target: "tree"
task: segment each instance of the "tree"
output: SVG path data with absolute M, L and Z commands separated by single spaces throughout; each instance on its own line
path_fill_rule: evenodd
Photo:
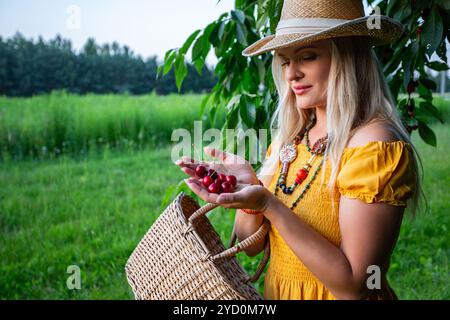
M 26 39 L 18 32 L 14 37 L 5 41 L 0 37 L 0 95 L 19 96 L 29 96 L 63 89 L 72 92 L 84 94 L 89 92 L 98 93 L 119 93 L 128 92 L 132 94 L 145 94 L 154 91 L 165 94 L 176 92 L 173 73 L 156 80 L 156 73 L 158 66 L 156 57 L 149 58 L 145 61 L 128 47 L 120 47 L 119 43 L 97 45 L 93 38 L 88 39 L 81 53 L 77 54 L 73 51 L 71 42 L 58 35 L 46 43 L 40 36 L 36 43 Z M 211 70 L 205 66 L 201 76 L 196 73 L 193 66 L 188 65 L 188 82 L 183 91 L 202 92 L 211 88 L 215 84 L 215 79 Z
M 267 53 L 257 57 L 247 58 L 241 55 L 242 50 L 250 44 L 268 34 L 274 34 L 281 12 L 282 0 L 235 0 L 235 9 L 222 15 L 203 29 L 194 31 L 180 48 L 171 49 L 165 54 L 164 63 L 159 69 L 159 73 L 167 74 L 173 69 L 179 91 L 187 74 L 186 55 L 191 48 L 191 60 L 197 70 L 201 69 L 209 52 L 213 50 L 218 60 L 215 71 L 219 81 L 202 102 L 202 113 L 206 112 L 206 105 L 210 106 L 210 114 L 213 119 L 218 108 L 228 108 L 227 117 L 222 129 L 233 128 L 268 128 L 270 118 L 275 108 L 276 91 L 270 71 L 271 55 Z M 381 61 L 390 89 L 401 114 L 403 123 L 410 133 L 418 128 L 420 137 L 428 144 L 436 146 L 436 136 L 428 125 L 434 118 L 444 122 L 438 110 L 432 103 L 433 95 L 436 85 L 426 72 L 425 67 L 439 71 L 448 69 L 446 50 L 446 41 L 450 41 L 450 2 L 446 0 L 368 0 L 369 4 L 377 2 L 380 13 L 394 18 L 403 24 L 405 31 L 399 40 L 392 44 L 375 48 L 376 52 Z M 433 53 L 437 54 L 441 61 L 429 61 Z M 419 95 L 418 100 L 412 99 L 412 95 L 416 90 Z M 401 93 L 406 94 L 406 98 L 400 98 Z

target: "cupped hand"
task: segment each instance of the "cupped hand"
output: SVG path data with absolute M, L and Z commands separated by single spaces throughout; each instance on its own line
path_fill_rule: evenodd
M 201 180 L 197 178 L 192 177 L 185 180 L 189 188 L 198 196 L 203 200 L 210 203 L 214 203 L 226 208 L 249 209 L 263 212 L 267 208 L 271 193 L 264 187 L 259 185 L 255 185 L 238 183 L 232 193 L 226 193 L 218 194 L 209 192 L 200 181 Z
M 222 173 L 226 175 L 234 175 L 237 179 L 237 183 L 248 184 L 258 184 L 258 179 L 254 170 L 250 163 L 241 157 L 215 148 L 205 147 L 204 152 L 216 160 L 210 162 L 204 161 L 198 161 L 188 157 L 183 157 L 175 162 L 181 169 L 185 173 L 192 177 L 196 177 L 195 169 L 199 164 L 209 169 L 214 169 L 218 173 Z

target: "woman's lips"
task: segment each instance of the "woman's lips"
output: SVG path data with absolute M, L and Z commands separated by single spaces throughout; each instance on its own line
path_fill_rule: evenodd
M 293 90 L 296 95 L 301 95 L 307 92 L 312 86 L 295 86 L 294 85 Z

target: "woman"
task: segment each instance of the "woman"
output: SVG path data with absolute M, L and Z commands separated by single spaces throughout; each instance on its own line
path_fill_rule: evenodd
M 370 44 L 391 42 L 401 34 L 401 27 L 394 21 L 386 17 L 380 17 L 381 29 L 369 29 L 361 2 L 352 0 L 324 1 L 285 0 L 276 34 L 260 40 L 245 50 L 244 54 L 250 56 L 274 50 L 272 69 L 280 100 L 271 125 L 277 129 L 261 169 L 256 175 L 249 163 L 239 165 L 240 157 L 216 149 L 206 148 L 207 153 L 224 161 L 216 170 L 236 175 L 240 184 L 237 192 L 218 195 L 207 192 L 193 172 L 198 163 L 188 159 L 176 161 L 184 172 L 192 176 L 186 183 L 199 197 L 208 202 L 217 203 L 226 208 L 238 208 L 235 222 L 238 239 L 242 240 L 255 232 L 266 218 L 270 221 L 270 264 L 266 273 L 264 295 L 266 299 L 397 299 L 386 279 L 390 258 L 398 236 L 407 200 L 411 198 L 413 213 L 417 207 L 420 188 L 418 169 L 418 156 L 400 120 Z M 254 256 L 264 248 L 262 242 L 246 250 L 247 255 Z M 201 163 L 212 168 L 212 163 Z

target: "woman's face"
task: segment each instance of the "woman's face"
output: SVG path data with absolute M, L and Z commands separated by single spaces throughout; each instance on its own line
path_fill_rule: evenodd
M 312 108 L 318 105 L 325 105 L 326 101 L 328 78 L 331 62 L 331 40 L 324 40 L 311 43 L 311 44 L 279 49 L 277 52 L 281 59 L 284 75 L 292 91 L 295 95 L 297 108 L 302 109 L 307 109 Z

